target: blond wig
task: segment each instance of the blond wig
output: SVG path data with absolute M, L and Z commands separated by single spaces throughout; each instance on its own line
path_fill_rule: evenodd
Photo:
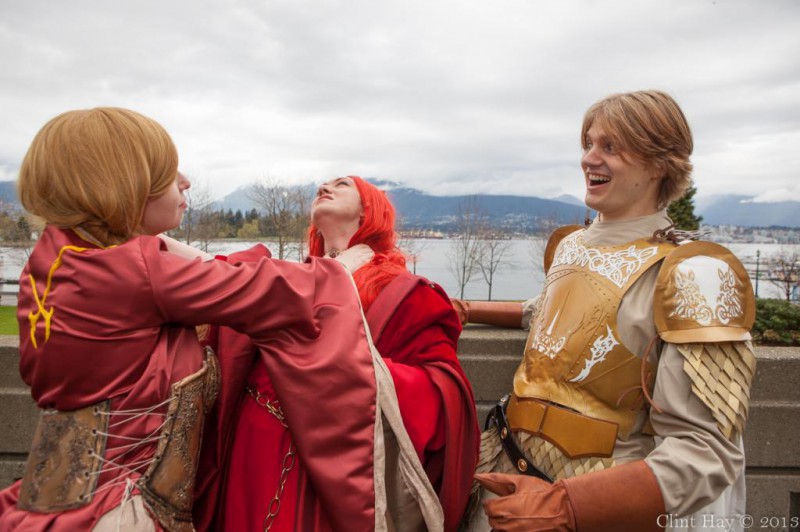
M 97 108 L 66 112 L 50 120 L 36 135 L 22 163 L 18 186 L 21 202 L 29 212 L 42 218 L 47 222 L 62 227 L 81 227 L 104 244 L 116 244 L 126 241 L 137 233 L 148 199 L 162 195 L 176 180 L 178 161 L 177 151 L 167 132 L 155 121 L 135 112 L 119 108 Z
M 592 105 L 585 114 L 581 134 L 581 144 L 586 150 L 588 130 L 595 124 L 604 131 L 614 146 L 618 148 L 622 157 L 630 156 L 662 174 L 658 203 L 659 208 L 665 208 L 673 201 L 682 197 L 691 185 L 693 138 L 685 116 L 675 100 L 663 91 L 647 90 L 611 95 Z

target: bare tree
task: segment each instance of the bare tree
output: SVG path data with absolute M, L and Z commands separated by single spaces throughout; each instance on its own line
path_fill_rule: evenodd
M 206 183 L 198 179 L 192 179 L 193 185 L 186 193 L 187 205 L 182 226 L 184 238 L 187 244 L 195 244 L 204 251 L 208 253 L 211 242 L 217 238 L 223 225 L 221 213 L 214 211 L 214 204 L 209 187 Z
M 30 228 L 22 215 L 12 210 L 6 210 L 4 209 L 0 211 L 0 239 L 9 243 L 16 244 L 30 240 Z
M 544 278 L 544 259 L 547 243 L 547 237 L 533 236 L 527 242 L 528 257 L 530 260 L 530 266 L 536 279 L 541 282 Z
M 492 292 L 494 277 L 498 270 L 502 267 L 508 264 L 508 260 L 511 252 L 511 241 L 495 231 L 484 232 L 481 238 L 478 262 L 478 266 L 484 279 L 488 286 L 488 300 L 492 301 Z
M 774 285 L 780 289 L 787 301 L 791 301 L 795 291 L 800 283 L 800 253 L 797 251 L 784 249 L 776 255 L 771 258 L 768 274 L 768 280 Z
M 477 271 L 482 242 L 480 236 L 485 225 L 485 215 L 480 207 L 479 200 L 474 195 L 459 203 L 455 224 L 458 234 L 452 241 L 451 250 L 448 254 L 450 268 L 455 277 L 458 286 L 460 297 L 464 298 L 464 289 Z
M 397 246 L 405 255 L 407 263 L 411 265 L 412 273 L 416 275 L 416 266 L 420 259 L 422 251 L 424 250 L 427 245 L 427 241 L 407 235 L 401 237 L 398 241 Z
M 292 229 L 295 236 L 294 245 L 298 261 L 304 261 L 306 254 L 307 230 L 309 221 L 311 205 L 314 197 L 313 190 L 302 186 L 293 187 L 297 210 Z
M 271 178 L 266 180 L 262 180 L 252 185 L 248 193 L 248 197 L 263 215 L 263 233 L 277 245 L 277 254 L 279 259 L 286 259 L 293 251 L 302 259 L 303 253 L 310 201 L 310 194 L 305 187 L 284 185 Z
M 44 220 L 28 213 L 18 205 L 0 200 L 0 240 L 4 241 L 6 245 L 22 250 L 22 256 L 23 264 L 29 257 L 34 245 L 35 241 L 41 233 L 45 225 Z

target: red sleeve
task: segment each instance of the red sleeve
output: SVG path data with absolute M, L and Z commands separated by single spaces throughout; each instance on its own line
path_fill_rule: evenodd
M 271 253 L 268 248 L 262 244 L 256 244 L 256 245 L 245 250 L 234 252 L 227 256 L 221 255 L 216 256 L 217 260 L 222 260 L 232 264 L 242 262 L 254 262 L 263 257 L 270 258 L 272 257 Z
M 425 370 L 408 364 L 395 363 L 389 359 L 385 360 L 393 379 L 397 394 L 400 410 L 405 427 L 420 460 L 424 463 L 426 451 L 434 451 L 440 449 L 444 443 L 444 428 L 440 421 L 442 413 L 442 404 L 437 390 Z
M 427 455 L 442 448 L 444 444 L 443 402 L 441 396 L 430 375 L 428 366 L 435 362 L 444 362 L 460 368 L 456 355 L 457 339 L 461 330 L 452 308 L 429 285 L 419 284 L 403 301 L 387 324 L 376 347 L 384 358 L 393 378 L 404 423 L 420 459 L 425 463 Z
M 142 240 L 142 249 L 151 288 L 163 322 L 175 322 L 187 325 L 210 324 L 229 326 L 252 337 L 255 342 L 274 340 L 275 335 L 290 335 L 308 340 L 316 338 L 320 335 L 318 319 L 319 312 L 339 311 L 352 305 L 352 290 L 349 276 L 343 266 L 335 261 L 318 259 L 302 264 L 262 258 L 257 261 L 232 264 L 216 260 L 204 262 L 198 259 L 188 260 L 168 252 L 154 243 L 154 239 Z M 341 304 L 332 298 L 337 294 Z

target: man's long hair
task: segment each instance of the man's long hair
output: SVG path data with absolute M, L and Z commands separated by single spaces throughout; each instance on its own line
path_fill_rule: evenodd
M 394 226 L 395 220 L 395 210 L 384 192 L 357 176 L 348 176 L 354 183 L 360 196 L 363 212 L 359 228 L 349 241 L 348 248 L 357 244 L 367 244 L 375 253 L 372 261 L 355 272 L 354 278 L 364 310 L 366 311 L 384 287 L 395 277 L 406 270 L 406 258 L 396 246 L 397 237 Z M 311 222 L 308 233 L 309 255 L 319 257 L 325 254 L 325 241 L 315 225 Z

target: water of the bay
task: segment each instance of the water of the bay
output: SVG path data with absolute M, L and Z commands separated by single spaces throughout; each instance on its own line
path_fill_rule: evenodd
M 495 274 L 492 290 L 492 300 L 517 300 L 529 298 L 539 293 L 543 282 L 542 263 L 542 254 L 544 247 L 544 239 L 515 239 L 508 241 L 508 256 Z M 453 241 L 445 239 L 414 239 L 401 242 L 417 257 L 416 264 L 409 263 L 409 270 L 416 268 L 416 273 L 440 284 L 453 298 L 461 295 L 452 267 Z M 794 245 L 742 243 L 724 244 L 744 263 L 755 283 L 756 253 L 761 253 L 758 263 L 759 271 L 758 296 L 780 298 L 781 294 L 777 287 L 764 279 L 767 275 L 765 265 L 769 263 L 770 258 L 782 253 L 800 252 L 800 246 Z M 25 248 L 0 248 L 0 266 L 3 279 L 18 279 L 27 256 Z M 479 270 L 465 287 L 464 297 L 471 299 L 488 299 L 488 286 Z M 226 254 L 253 246 L 255 242 L 227 241 L 211 242 L 209 252 Z M 265 242 L 272 252 L 276 252 L 275 244 Z

